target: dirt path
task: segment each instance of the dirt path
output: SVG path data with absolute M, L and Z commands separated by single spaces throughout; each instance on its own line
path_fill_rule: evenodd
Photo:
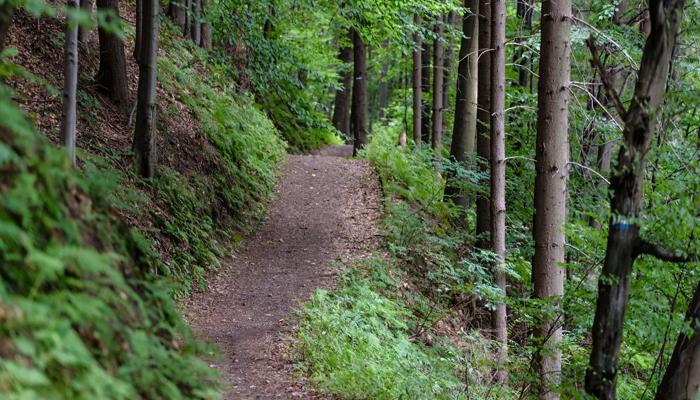
M 293 309 L 308 298 L 315 288 L 331 288 L 339 272 L 334 261 L 366 257 L 376 242 L 377 230 L 376 224 L 380 211 L 380 187 L 375 173 L 365 161 L 341 158 L 351 154 L 351 148 L 344 146 L 321 151 L 319 155 L 291 156 L 286 166 L 267 220 L 242 253 L 233 257 L 210 284 L 210 291 L 195 296 L 186 306 L 189 321 L 200 336 L 219 345 L 224 358 L 213 363 L 230 385 L 224 398 L 231 399 L 321 398 L 316 393 L 292 378 L 293 366 L 282 337 L 294 327 Z

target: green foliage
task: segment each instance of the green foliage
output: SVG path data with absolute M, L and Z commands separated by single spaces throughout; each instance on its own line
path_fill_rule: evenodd
M 213 154 L 203 155 L 222 162 L 225 169 L 223 175 L 215 177 L 217 181 L 213 193 L 223 197 L 223 205 L 235 213 L 246 212 L 239 216 L 244 223 L 248 217 L 259 218 L 263 215 L 266 202 L 271 194 L 275 182 L 278 163 L 285 158 L 285 144 L 277 137 L 275 128 L 270 121 L 250 100 L 235 91 L 235 87 L 231 84 L 232 72 L 227 64 L 193 64 L 191 60 L 205 61 L 200 50 L 181 41 L 164 41 L 163 46 L 168 52 L 168 56 L 159 59 L 163 85 L 165 89 L 193 110 L 202 130 L 217 150 L 219 159 Z M 175 27 L 168 25 L 164 33 L 167 37 L 176 35 Z
M 341 143 L 336 131 L 330 124 L 326 115 L 324 102 L 320 99 L 325 96 L 330 85 L 335 85 L 336 75 L 332 67 L 337 64 L 335 57 L 336 49 L 327 45 L 334 33 L 323 28 L 330 23 L 330 16 L 315 5 L 308 2 L 291 3 L 287 2 L 252 2 L 245 0 L 212 0 L 208 16 L 220 45 L 227 52 L 216 55 L 219 59 L 236 64 L 241 63 L 241 70 L 236 73 L 239 82 L 250 81 L 255 97 L 272 120 L 292 151 L 305 152 L 327 145 Z M 266 38 L 262 27 L 269 22 L 271 30 Z
M 435 172 L 430 151 L 422 149 L 403 150 L 395 144 L 399 127 L 391 125 L 376 130 L 364 154 L 379 171 L 386 197 L 384 225 L 388 255 L 355 264 L 343 274 L 337 290 L 333 292 L 318 291 L 304 308 L 298 334 L 301 340 L 302 367 L 321 389 L 344 398 L 411 399 L 507 398 L 508 390 L 489 386 L 491 362 L 488 350 L 492 344 L 475 330 L 458 328 L 447 338 L 442 338 L 435 327 L 455 317 L 458 310 L 471 301 L 488 304 L 503 300 L 499 290 L 493 285 L 488 265 L 494 260 L 490 252 L 467 252 L 468 246 L 476 239 L 462 230 L 454 229 L 449 222 L 455 207 L 442 201 L 444 180 Z
M 96 188 L 101 186 L 90 180 L 93 174 L 82 177 L 73 171 L 63 153 L 53 148 L 26 122 L 23 115 L 9 100 L 6 88 L 0 97 L 0 133 L 3 138 L 0 150 L 3 168 L 0 202 L 0 308 L 0 342 L 3 348 L 0 363 L 0 386 L 6 399 L 42 398 L 109 399 L 157 398 L 182 399 L 217 398 L 215 378 L 211 370 L 198 359 L 198 347 L 179 315 L 166 286 L 150 274 L 155 261 L 143 246 L 144 242 L 139 233 L 116 220 L 105 205 L 109 203 Z
M 340 289 L 334 292 L 318 291 L 304 309 L 304 314 L 299 328 L 304 362 L 308 366 L 311 377 L 321 389 L 345 398 L 362 399 L 453 399 L 466 398 L 461 391 L 461 382 L 455 374 L 455 366 L 460 364 L 460 354 L 447 344 L 428 347 L 413 340 L 408 323 L 415 324 L 410 311 L 406 304 L 388 298 L 377 292 L 376 282 L 392 282 L 389 267 L 380 259 L 375 259 L 363 267 L 371 271 L 371 277 L 363 277 L 359 270 L 344 274 L 340 284 Z

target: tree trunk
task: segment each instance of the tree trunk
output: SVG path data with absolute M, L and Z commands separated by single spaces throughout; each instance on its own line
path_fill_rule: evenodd
M 536 174 L 534 198 L 535 212 L 533 234 L 535 249 L 532 267 L 532 277 L 534 285 L 534 297 L 548 303 L 548 307 L 536 324 L 534 335 L 538 351 L 536 363 L 540 377 L 539 394 L 542 400 L 559 400 L 557 388 L 560 382 L 561 368 L 562 313 L 561 302 L 564 292 L 564 271 L 561 265 L 565 260 L 565 232 L 569 151 L 568 134 L 568 109 L 570 78 L 570 56 L 571 0 L 544 0 L 542 4 L 541 30 L 542 42 L 540 54 L 536 158 Z
M 155 175 L 156 153 L 155 137 L 157 68 L 158 34 L 158 14 L 159 4 L 158 0 L 143 0 L 143 38 L 139 60 L 139 75 L 135 130 L 133 147 L 138 171 L 143 176 L 149 178 Z
M 443 132 L 447 129 L 444 114 L 450 110 L 449 93 L 449 87 L 451 78 L 451 74 L 453 53 L 453 44 L 451 39 L 451 35 L 445 35 L 446 41 L 443 60 L 443 83 L 442 87 L 443 101 L 442 99 L 443 107 Z M 454 11 L 450 11 L 444 20 L 448 26 L 453 27 L 456 23 L 456 15 Z
M 176 26 L 177 26 L 181 29 L 184 29 L 186 21 L 187 15 L 187 11 L 184 2 L 187 0 L 171 0 L 169 4 L 168 15 Z M 144 1 L 142 0 L 136 0 L 139 1 Z
M 135 34 L 133 58 L 135 60 L 138 62 L 139 57 L 141 53 L 141 47 L 143 39 L 143 34 L 142 30 L 143 26 L 143 0 L 135 0 Z M 170 10 L 174 5 L 174 1 L 170 1 Z
M 96 76 L 96 80 L 101 89 L 122 112 L 127 112 L 128 106 L 128 93 L 126 65 L 123 42 L 118 36 L 101 28 L 98 29 L 100 59 L 98 72 Z M 97 0 L 97 4 L 98 10 L 107 11 L 111 10 L 115 14 L 108 13 L 106 23 L 111 23 L 113 14 L 119 19 L 118 0 Z
M 463 17 L 463 34 L 460 45 L 454 120 L 453 133 L 450 153 L 450 157 L 466 168 L 470 168 L 476 138 L 477 120 L 477 83 L 478 59 L 479 5 L 478 0 L 465 0 L 464 5 L 467 10 Z M 468 207 L 467 195 L 459 189 L 459 184 L 449 184 L 449 178 L 445 190 L 445 198 L 452 198 L 454 203 L 464 208 Z
M 436 37 L 434 41 L 433 52 L 433 91 L 431 144 L 437 158 L 441 157 L 442 144 L 443 140 L 443 43 L 443 29 L 440 20 L 436 21 L 435 30 Z
M 416 146 L 420 145 L 422 138 L 422 134 L 421 130 L 422 126 L 422 89 L 421 85 L 422 81 L 422 58 L 421 54 L 423 45 L 420 30 L 422 23 L 422 18 L 418 15 L 414 15 L 414 24 L 416 27 L 416 31 L 413 36 L 414 45 L 413 54 L 412 86 L 413 98 L 413 139 Z
M 479 0 L 479 20 L 478 25 L 479 47 L 477 73 L 477 150 L 479 171 L 483 174 L 488 174 L 490 169 L 490 137 L 491 91 L 491 58 L 490 54 L 491 42 L 491 13 L 490 0 Z M 479 193 L 476 200 L 476 234 L 479 239 L 476 244 L 483 249 L 490 249 L 491 218 L 489 193 Z
M 198 45 L 206 51 L 212 51 L 212 34 L 211 27 L 207 19 L 208 5 L 208 0 L 201 0 L 201 21 L 200 23 L 201 37 Z
M 389 98 L 389 93 L 390 89 L 389 85 L 389 81 L 387 77 L 389 69 L 389 64 L 385 62 L 382 66 L 381 73 L 379 81 L 378 96 L 378 116 L 379 120 L 383 120 L 386 114 L 386 110 L 388 106 Z
M 200 44 L 201 36 L 201 0 L 192 0 L 192 6 L 191 11 L 192 13 L 190 25 L 191 25 L 190 37 L 195 44 L 198 45 Z
M 422 99 L 422 125 L 421 129 L 422 137 L 422 142 L 426 143 L 430 143 L 431 131 L 431 108 L 428 102 L 428 99 L 430 95 L 431 79 L 431 50 L 432 46 L 424 41 L 421 56 L 422 59 L 421 88 L 423 94 Z
M 190 37 L 191 32 L 192 28 L 191 29 L 192 21 L 192 0 L 183 0 L 184 4 L 184 13 L 183 36 L 184 38 Z
M 624 119 L 623 141 L 611 180 L 611 214 L 605 260 L 598 286 L 598 297 L 592 331 L 592 349 L 585 381 L 586 392 L 598 399 L 611 400 L 616 398 L 617 363 L 621 344 L 625 311 L 628 299 L 630 274 L 636 257 L 640 254 L 649 252 L 649 247 L 639 236 L 638 218 L 642 207 L 646 158 L 652 143 L 656 115 L 663 100 L 671 58 L 682 16 L 684 0 L 650 0 L 649 5 L 651 30 L 645 44 L 634 93 L 629 109 L 625 110 L 616 94 L 613 98 Z M 597 59 L 597 52 L 594 51 L 594 65 Z M 595 49 L 592 38 L 591 47 Z M 651 254 L 661 254 L 657 251 Z
M 201 27 L 201 36 L 200 47 L 207 51 L 211 51 L 213 47 L 212 38 L 212 30 L 210 25 L 206 22 L 202 22 Z
M 521 22 L 520 36 L 516 40 L 517 45 L 515 50 L 514 59 L 518 73 L 518 79 L 517 84 L 521 87 L 527 87 L 530 76 L 530 60 L 524 58 L 526 48 L 522 47 L 523 37 L 530 34 L 532 30 L 533 0 L 517 0 L 517 8 L 516 13 Z
M 61 126 L 61 138 L 62 142 L 66 148 L 70 161 L 74 167 L 76 164 L 76 136 L 77 114 L 76 108 L 78 75 L 78 30 L 77 21 L 67 16 L 66 23 L 64 50 L 64 77 L 63 102 Z M 70 0 L 67 7 L 76 8 L 80 7 L 78 0 Z
M 78 32 L 78 39 L 80 46 L 84 47 L 88 44 L 90 36 L 90 31 L 87 27 L 80 26 Z M 89 14 L 92 12 L 92 0 L 80 0 L 80 8 L 84 13 Z
M 696 289 L 687 311 L 685 321 L 693 330 L 692 336 L 688 336 L 684 331 L 680 333 L 666 371 L 656 393 L 655 400 L 697 400 L 700 386 L 700 283 Z
M 358 151 L 368 143 L 368 134 L 369 124 L 368 111 L 367 62 L 367 56 L 366 47 L 359 31 L 353 30 L 352 36 L 353 40 L 354 68 L 354 80 L 352 94 L 352 124 L 354 141 L 353 144 L 353 155 L 357 155 Z
M 350 108 L 352 88 L 353 72 L 349 67 L 353 60 L 353 47 L 350 45 L 341 47 L 338 57 L 343 65 L 343 69 L 340 74 L 340 79 L 339 83 L 341 87 L 336 90 L 333 118 L 332 117 L 333 126 L 344 135 L 348 136 L 351 134 L 350 129 Z
M 491 15 L 492 19 L 491 32 L 492 53 L 491 78 L 491 208 L 492 221 L 491 226 L 491 251 L 497 255 L 497 261 L 493 267 L 494 282 L 506 296 L 506 277 L 502 269 L 502 265 L 505 261 L 506 250 L 505 245 L 505 215 L 506 211 L 505 192 L 505 126 L 504 122 L 505 100 L 505 34 L 506 0 L 491 0 Z M 494 338 L 499 345 L 495 359 L 497 367 L 495 377 L 499 381 L 504 381 L 508 378 L 505 366 L 507 355 L 507 344 L 506 305 L 502 302 L 497 304 L 492 314 L 492 327 L 494 334 Z

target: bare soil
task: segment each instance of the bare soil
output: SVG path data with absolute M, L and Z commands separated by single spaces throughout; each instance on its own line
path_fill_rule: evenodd
M 353 150 L 347 146 L 326 149 L 316 155 L 291 156 L 286 165 L 266 222 L 249 241 L 245 250 L 231 258 L 211 281 L 209 291 L 194 295 L 185 306 L 187 318 L 199 336 L 220 346 L 222 359 L 210 362 L 218 369 L 228 385 L 224 398 L 229 399 L 287 399 L 294 398 L 315 399 L 324 398 L 299 377 L 294 377 L 294 353 L 289 351 L 289 337 L 295 325 L 294 309 L 308 298 L 316 288 L 332 288 L 338 275 L 340 262 L 366 257 L 376 248 L 378 232 L 377 223 L 381 209 L 379 180 L 367 161 L 346 159 Z

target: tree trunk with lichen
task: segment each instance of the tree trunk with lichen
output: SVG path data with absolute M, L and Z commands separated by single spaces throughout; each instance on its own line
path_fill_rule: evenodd
M 505 189 L 506 178 L 505 171 L 505 54 L 506 37 L 505 33 L 506 11 L 506 0 L 491 0 L 491 55 L 492 59 L 491 70 L 491 117 L 490 121 L 491 175 L 491 251 L 498 257 L 492 268 L 495 283 L 505 298 L 506 294 L 506 273 L 502 270 L 506 255 L 505 238 L 506 234 L 505 216 L 506 212 Z M 498 302 L 492 311 L 491 322 L 494 339 L 498 345 L 495 356 L 495 380 L 505 382 L 508 376 L 505 366 L 507 358 L 507 323 L 506 306 L 504 302 Z

